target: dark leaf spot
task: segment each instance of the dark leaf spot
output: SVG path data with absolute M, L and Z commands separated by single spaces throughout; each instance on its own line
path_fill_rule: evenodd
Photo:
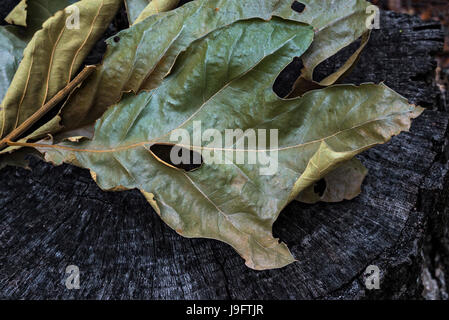
M 306 8 L 305 4 L 302 3 L 297 1 L 294 1 L 291 7 L 293 10 L 299 13 L 302 13 L 305 9 Z

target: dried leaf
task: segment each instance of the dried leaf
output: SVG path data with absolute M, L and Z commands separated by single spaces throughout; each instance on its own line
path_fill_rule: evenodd
M 50 2 L 42 0 L 22 0 L 10 14 L 14 16 L 20 13 L 22 18 L 21 19 L 15 18 L 17 20 L 5 19 L 10 23 L 17 21 L 21 21 L 25 18 L 25 23 L 18 23 L 16 24 L 27 26 L 26 20 L 28 19 L 29 23 L 27 28 L 23 28 L 12 26 L 0 26 L 0 101 L 2 101 L 19 65 L 23 55 L 23 51 L 37 30 L 41 28 L 43 22 L 59 10 L 75 2 L 74 0 L 54 0 Z M 26 7 L 26 1 L 32 1 L 28 9 L 31 14 L 27 15 Z
M 136 20 L 135 23 L 138 23 L 144 20 L 148 17 L 158 13 L 165 12 L 174 8 L 178 5 L 179 1 L 180 0 L 152 0 L 149 4 L 141 13 Z
M 331 1 L 325 0 L 312 0 L 302 1 L 306 6 L 302 13 L 297 13 L 291 9 L 293 1 L 261 0 L 242 1 L 238 0 L 197 0 L 188 3 L 175 10 L 150 17 L 108 40 L 108 49 L 104 63 L 86 83 L 70 97 L 62 113 L 64 125 L 71 129 L 90 124 L 100 117 L 108 107 L 119 101 L 124 92 L 137 92 L 156 88 L 170 72 L 178 56 L 193 42 L 222 27 L 230 25 L 237 21 L 253 18 L 269 19 L 274 16 L 309 24 L 315 27 L 316 39 L 304 59 L 309 70 L 355 40 L 366 32 L 366 8 L 370 3 L 362 0 Z
M 27 6 L 27 0 L 22 0 L 8 15 L 4 20 L 10 24 L 21 26 L 27 26 L 26 19 L 27 21 L 27 10 L 26 12 Z
M 312 185 L 302 191 L 296 199 L 301 202 L 312 204 L 322 201 L 331 203 L 344 201 L 345 200 L 351 200 L 358 196 L 361 192 L 361 186 L 368 172 L 368 171 L 356 157 L 343 163 L 334 170 Z
M 133 25 L 136 20 L 141 13 L 145 8 L 147 6 L 148 6 L 151 0 L 125 0 L 126 10 L 128 18 L 129 24 Z
M 0 101 L 3 100 L 5 94 L 10 85 L 16 71 L 21 60 L 23 51 L 26 46 L 27 42 L 20 38 L 16 33 L 16 27 L 12 26 L 0 26 Z
M 43 28 L 34 35 L 24 52 L 24 57 L 3 100 L 0 115 L 1 126 L 0 133 L 0 148 L 4 147 L 8 140 L 12 140 L 18 137 L 31 127 L 34 123 L 69 93 L 67 89 L 74 85 L 73 81 L 83 61 L 93 46 L 106 29 L 120 5 L 121 0 L 84 0 L 76 3 L 80 13 L 80 20 L 79 27 L 69 28 L 66 21 L 73 13 L 65 11 L 59 11 L 44 23 Z M 44 125 L 47 134 L 60 130 L 60 126 L 54 117 L 50 122 Z M 34 132 L 27 135 L 26 140 L 43 135 L 41 127 Z M 12 149 L 7 148 L 0 151 L 0 153 L 12 152 Z M 28 4 L 31 9 L 31 4 L 36 2 L 32 1 Z
M 150 0 L 150 3 L 146 0 L 124 0 L 127 7 L 128 18 L 131 25 L 138 23 L 142 21 L 148 17 L 158 13 L 165 12 L 174 8 L 179 4 L 179 0 Z
M 272 226 L 282 209 L 300 193 L 342 164 L 364 150 L 387 141 L 393 136 L 410 127 L 411 119 L 419 115 L 423 109 L 408 104 L 406 100 L 384 85 L 365 84 L 361 86 L 341 85 L 306 93 L 303 97 L 287 100 L 279 99 L 271 88 L 280 71 L 296 56 L 302 55 L 312 42 L 312 28 L 291 21 L 274 18 L 269 21 L 254 19 L 237 22 L 227 27 L 216 30 L 192 44 L 178 59 L 170 76 L 156 89 L 136 95 L 128 95 L 118 105 L 112 106 L 97 123 L 93 140 L 85 140 L 49 145 L 45 143 L 20 145 L 36 147 L 45 154 L 46 160 L 58 164 L 66 162 L 90 169 L 100 187 L 105 190 L 140 189 L 165 222 L 183 236 L 213 238 L 230 244 L 245 260 L 248 266 L 258 270 L 282 267 L 294 261 L 287 247 L 272 236 Z M 261 149 L 241 149 L 235 140 L 215 139 L 204 145 L 198 141 L 179 143 L 181 147 L 202 153 L 204 159 L 209 155 L 225 154 L 228 164 L 203 163 L 197 170 L 187 171 L 176 168 L 155 153 L 154 146 L 169 146 L 174 143 L 171 136 L 175 129 L 185 129 L 191 136 L 199 121 L 204 130 L 211 128 L 218 130 L 224 138 L 227 129 L 278 130 L 278 147 L 268 145 Z M 276 168 L 268 176 L 264 164 L 241 164 L 235 160 L 238 154 L 257 154 L 258 158 L 266 156 Z M 244 134 L 240 133 L 236 141 L 243 141 Z

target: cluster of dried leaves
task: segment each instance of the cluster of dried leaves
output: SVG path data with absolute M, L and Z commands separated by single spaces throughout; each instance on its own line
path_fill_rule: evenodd
M 0 28 L 0 97 L 2 101 L 0 116 L 0 166 L 23 163 L 23 155 L 38 150 L 46 160 L 55 164 L 70 163 L 90 170 L 95 181 L 104 190 L 139 189 L 163 220 L 182 236 L 218 239 L 231 245 L 245 260 L 248 266 L 258 270 L 283 267 L 295 261 L 286 245 L 272 236 L 272 226 L 282 209 L 294 199 L 310 203 L 321 201 L 333 202 L 356 197 L 367 171 L 354 156 L 410 128 L 410 121 L 422 112 L 421 108 L 411 105 L 402 97 L 384 85 L 367 84 L 359 86 L 341 83 L 344 76 L 352 69 L 369 38 L 367 7 L 372 4 L 363 0 L 303 0 L 299 2 L 288 0 L 195 0 L 175 9 L 178 0 L 125 0 L 131 26 L 107 41 L 108 49 L 100 66 L 84 66 L 83 61 L 103 33 L 122 4 L 122 0 L 84 0 L 76 2 L 69 0 L 23 0 L 6 19 L 14 25 Z M 187 171 L 172 166 L 161 160 L 150 148 L 155 145 L 170 144 L 168 134 L 179 127 L 191 131 L 193 121 L 202 121 L 202 126 L 223 132 L 227 129 L 279 129 L 278 172 L 272 176 L 259 175 L 259 165 L 244 165 L 233 162 L 223 165 L 204 164 L 197 170 Z M 273 82 L 294 57 L 300 57 L 304 67 L 288 98 L 280 98 L 272 90 Z M 314 70 L 319 64 L 361 38 L 361 46 L 340 68 L 320 82 L 313 80 Z M 68 28 L 67 21 L 79 10 L 79 28 Z M 203 150 L 204 145 L 190 145 L 191 150 Z M 324 191 L 317 187 L 317 181 L 325 182 Z M 224 146 L 232 150 L 234 143 Z

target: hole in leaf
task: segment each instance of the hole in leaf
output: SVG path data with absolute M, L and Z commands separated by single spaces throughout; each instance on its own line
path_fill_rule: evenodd
M 295 82 L 299 77 L 301 75 L 301 71 L 304 67 L 303 63 L 301 58 L 295 57 L 291 63 L 282 71 L 276 79 L 273 85 L 273 90 L 279 97 L 284 98 L 290 93 Z
M 296 1 L 295 0 L 292 4 L 291 8 L 295 11 L 299 13 L 301 13 L 305 10 L 306 6 L 306 5 L 300 2 Z
M 193 1 L 191 0 L 180 0 L 179 5 L 178 3 L 178 7 L 179 7 L 185 4 L 186 3 Z
M 118 43 L 120 41 L 120 37 L 118 36 L 116 36 L 113 38 L 114 42 Z
M 313 74 L 313 78 L 316 82 L 320 82 L 335 72 L 344 65 L 344 64 L 357 50 L 360 47 L 362 39 L 360 38 L 348 46 L 342 49 L 332 56 L 325 60 L 320 63 L 314 70 Z
M 314 192 L 320 196 L 321 198 L 326 190 L 327 184 L 324 178 L 315 183 L 314 188 Z
M 150 152 L 160 161 L 166 165 L 175 168 L 180 169 L 187 172 L 193 171 L 201 167 L 203 163 L 203 159 L 200 153 L 186 148 L 175 145 L 169 144 L 155 144 L 150 147 Z

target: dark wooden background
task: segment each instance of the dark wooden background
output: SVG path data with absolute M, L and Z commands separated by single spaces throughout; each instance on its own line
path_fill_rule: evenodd
M 101 191 L 91 179 L 88 171 L 67 165 L 54 167 L 39 160 L 31 159 L 32 171 L 8 167 L 0 172 L 0 298 L 7 299 L 236 299 L 337 299 L 448 298 L 444 279 L 449 275 L 448 210 L 449 198 L 448 153 L 447 145 L 449 114 L 446 102 L 448 97 L 435 83 L 435 54 L 442 49 L 444 37 L 439 24 L 433 21 L 425 22 L 416 17 L 383 11 L 380 30 L 375 30 L 368 46 L 348 82 L 384 82 L 412 101 L 429 109 L 414 122 L 411 132 L 401 134 L 386 145 L 380 146 L 362 154 L 360 158 L 370 171 L 361 196 L 354 200 L 336 204 L 307 205 L 293 202 L 282 213 L 274 228 L 274 233 L 289 245 L 298 262 L 283 269 L 259 272 L 247 268 L 240 257 L 227 245 L 211 240 L 182 238 L 164 224 L 137 191 L 110 193 Z M 363 273 L 368 265 L 377 265 L 381 271 L 381 290 L 365 290 Z M 66 267 L 73 264 L 79 266 L 81 273 L 81 289 L 69 290 L 65 287 Z M 320 66 L 318 73 L 327 74 L 340 63 L 347 50 Z M 287 87 L 297 70 L 293 64 L 277 86 L 281 89 Z M 123 11 L 109 29 L 110 34 L 123 27 Z M 104 47 L 100 42 L 89 59 L 98 60 Z M 2 1 L 0 9 L 3 16 L 9 3 L 18 1 Z

